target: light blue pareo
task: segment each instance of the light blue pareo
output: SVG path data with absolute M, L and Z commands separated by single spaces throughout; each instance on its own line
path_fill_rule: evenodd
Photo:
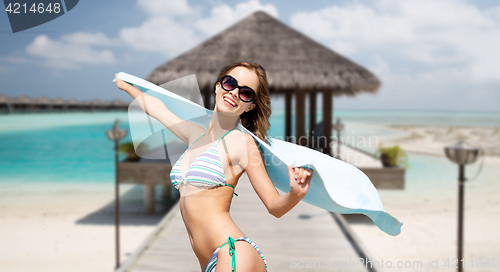
M 311 168 L 314 170 L 309 190 L 303 201 L 332 212 L 347 214 L 357 213 L 366 215 L 376 224 L 378 228 L 390 235 L 395 236 L 400 234 L 402 223 L 385 211 L 377 191 L 367 176 L 354 166 L 317 151 L 291 143 L 276 139 L 271 139 L 271 145 L 267 144 L 245 128 L 239 123 L 237 129 L 253 136 L 262 152 L 267 172 L 275 187 L 285 192 L 290 191 L 287 166 L 295 161 L 297 167 L 302 166 Z M 160 99 L 167 107 L 171 111 L 183 120 L 188 120 L 206 128 L 213 112 L 181 96 L 149 82 L 122 72 L 117 75 L 119 79 L 134 85 L 143 91 Z M 129 107 L 129 119 L 133 140 L 142 142 L 148 137 L 161 137 L 160 141 L 165 142 L 165 127 L 153 118 L 148 119 L 149 129 L 145 135 L 138 135 L 138 128 L 134 129 L 131 118 L 147 118 L 145 113 L 138 117 L 136 112 L 133 117 Z

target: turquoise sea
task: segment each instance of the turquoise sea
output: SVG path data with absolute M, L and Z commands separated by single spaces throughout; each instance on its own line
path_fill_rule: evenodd
M 105 131 L 111 128 L 116 119 L 120 119 L 120 127 L 129 130 L 127 112 L 95 112 L 93 113 L 59 113 L 9 114 L 0 115 L 0 184 L 52 184 L 91 183 L 110 184 L 114 182 L 114 160 L 113 143 L 106 136 Z M 399 136 L 400 131 L 380 126 L 389 124 L 408 125 L 465 126 L 500 127 L 500 114 L 496 113 L 434 112 L 399 111 L 336 111 L 333 118 L 340 117 L 346 124 L 345 133 L 356 135 L 374 135 L 382 138 Z M 407 171 L 408 186 L 425 186 L 426 177 L 437 174 L 455 177 L 456 167 L 450 163 L 444 163 L 445 159 L 436 157 L 410 154 L 409 159 L 410 167 Z M 284 118 L 283 111 L 273 111 L 271 122 L 271 136 L 281 138 L 284 132 Z M 132 140 L 129 133 L 123 141 Z

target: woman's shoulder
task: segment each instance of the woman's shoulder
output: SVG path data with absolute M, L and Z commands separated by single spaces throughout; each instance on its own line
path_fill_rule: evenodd
M 240 155 L 247 154 L 249 150 L 247 149 L 255 149 L 257 146 L 253 137 L 253 136 L 245 132 L 241 131 L 235 129 L 235 130 L 231 131 L 226 137 L 228 138 L 227 145 L 227 146 L 234 155 Z
M 248 144 L 255 144 L 255 141 L 252 135 L 249 134 L 239 130 L 236 129 L 232 131 L 228 135 L 228 136 L 231 135 L 232 139 L 236 140 L 239 144 L 243 144 L 242 140 L 246 140 L 244 141 Z
M 237 129 L 235 129 L 226 134 L 224 138 L 226 139 L 226 140 L 234 145 L 242 144 L 243 143 L 242 140 L 244 140 L 249 141 L 247 140 L 253 137 L 247 133 L 241 131 Z

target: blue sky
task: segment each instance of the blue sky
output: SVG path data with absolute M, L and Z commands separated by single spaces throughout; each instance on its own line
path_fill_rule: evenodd
M 383 86 L 377 95 L 364 94 L 353 98 L 337 98 L 334 103 L 336 109 L 500 111 L 500 5 L 497 1 L 433 0 L 410 1 L 392 0 L 348 1 L 274 1 L 254 0 L 232 1 L 208 0 L 124 0 L 120 1 L 82 1 L 67 14 L 40 26 L 12 34 L 6 12 L 0 12 L 0 93 L 10 96 L 27 95 L 31 97 L 94 99 L 110 100 L 116 98 L 129 100 L 129 96 L 118 90 L 112 82 L 114 73 L 121 71 L 145 78 L 154 68 L 203 41 L 256 10 L 263 10 L 328 47 L 369 69 L 382 80 Z

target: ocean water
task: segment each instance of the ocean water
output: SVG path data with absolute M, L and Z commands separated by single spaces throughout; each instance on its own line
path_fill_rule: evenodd
M 464 112 L 442 111 L 351 111 L 341 110 L 334 113 L 334 118 L 338 117 L 347 122 L 353 122 L 378 125 L 416 125 L 439 126 L 443 126 L 447 127 L 452 126 L 489 127 L 500 127 L 500 112 Z
M 121 127 L 127 128 L 127 113 L 120 112 L 102 113 L 34 114 L 4 115 L 0 116 L 0 182 L 38 183 L 105 182 L 110 182 L 114 180 L 114 143 L 106 137 L 105 131 L 112 127 L 116 119 L 123 120 Z M 129 134 L 125 140 L 131 139 Z
M 120 119 L 120 127 L 130 131 L 127 112 L 96 112 L 94 113 L 59 113 L 0 115 L 0 184 L 58 183 L 56 184 L 85 183 L 113 184 L 114 180 L 114 143 L 106 137 L 105 131 L 111 128 L 116 119 Z M 343 137 L 352 137 L 374 135 L 383 139 L 401 136 L 401 131 L 382 126 L 389 124 L 404 124 L 471 126 L 500 126 L 500 118 L 498 114 L 482 113 L 424 112 L 366 111 L 341 111 L 333 113 L 346 123 Z M 423 176 L 439 174 L 447 175 L 453 171 L 454 167 L 451 163 L 444 167 L 436 167 L 436 165 L 443 164 L 446 160 L 442 158 L 410 154 L 409 159 L 408 180 L 413 182 L 412 185 L 426 187 Z M 284 133 L 284 111 L 274 111 L 271 117 L 271 129 L 270 136 L 280 138 Z M 131 137 L 129 132 L 123 141 L 130 141 Z

